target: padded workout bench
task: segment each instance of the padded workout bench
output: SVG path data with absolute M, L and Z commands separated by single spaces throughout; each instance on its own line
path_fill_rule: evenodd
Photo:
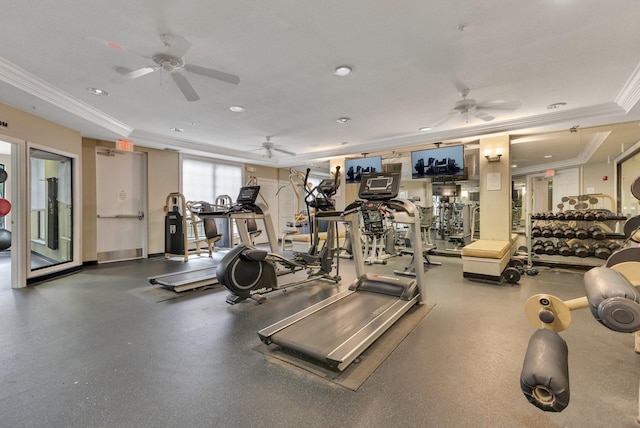
M 502 275 L 509 263 L 511 256 L 511 250 L 512 246 L 511 241 L 478 240 L 469 244 L 462 248 L 463 272 L 463 277 L 473 279 L 497 282 L 502 282 Z M 520 277 L 518 271 L 514 269 L 516 273 L 509 270 L 507 278 L 508 282 L 514 283 L 518 281 Z M 510 278 L 516 274 L 518 273 L 517 278 Z

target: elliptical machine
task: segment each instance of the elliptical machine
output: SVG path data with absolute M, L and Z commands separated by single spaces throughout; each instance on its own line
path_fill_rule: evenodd
M 326 179 L 309 191 L 305 199 L 306 206 L 316 210 L 310 223 L 311 232 L 313 236 L 309 252 L 296 254 L 293 260 L 276 253 L 258 249 L 250 245 L 240 244 L 228 252 L 221 261 L 216 270 L 217 281 L 231 292 L 226 299 L 227 304 L 235 304 L 250 297 L 260 303 L 266 299 L 262 294 L 303 284 L 311 281 L 324 279 L 336 284 L 340 282 L 339 269 L 339 257 L 336 263 L 336 275 L 332 275 L 333 263 L 338 240 L 337 221 L 343 221 L 335 215 L 333 198 L 339 186 L 339 166 L 333 179 Z M 295 272 L 302 269 L 308 269 L 307 279 L 279 285 L 277 281 L 277 275 Z M 319 238 L 318 231 L 318 220 L 329 221 L 324 247 L 318 251 Z M 305 178 L 305 189 L 310 170 L 308 168 Z M 277 266 L 284 268 L 278 271 Z

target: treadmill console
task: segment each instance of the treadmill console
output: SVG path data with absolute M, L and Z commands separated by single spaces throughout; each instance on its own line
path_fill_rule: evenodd
M 240 190 L 237 198 L 236 205 L 253 205 L 257 199 L 260 190 L 260 186 L 243 186 Z
M 400 173 L 396 172 L 383 172 L 379 173 L 368 173 L 363 175 L 361 181 L 358 195 L 360 199 L 369 200 L 389 200 L 397 197 L 400 185 Z

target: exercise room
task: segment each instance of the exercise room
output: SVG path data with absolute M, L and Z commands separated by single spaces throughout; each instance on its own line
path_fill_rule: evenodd
M 0 18 L 0 186 L 0 425 L 10 427 L 300 427 L 456 427 L 460 426 L 535 427 L 637 426 L 640 419 L 640 56 L 636 53 L 640 30 L 628 16 L 640 15 L 640 5 L 619 2 L 501 1 L 406 2 L 371 5 L 366 2 L 195 2 L 114 1 L 107 7 L 64 0 L 8 5 Z

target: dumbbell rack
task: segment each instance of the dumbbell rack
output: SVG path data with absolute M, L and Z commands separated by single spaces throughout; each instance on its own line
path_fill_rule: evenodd
M 557 254 L 551 255 L 545 253 L 541 254 L 534 253 L 533 244 L 538 240 L 544 242 L 552 242 L 554 246 L 563 241 L 581 244 L 591 248 L 615 243 L 622 245 L 625 239 L 622 230 L 626 217 L 609 214 L 605 220 L 585 220 L 544 218 L 541 214 L 529 214 L 527 220 L 527 248 L 529 249 L 528 258 L 529 265 L 538 264 L 547 264 L 591 267 L 602 266 L 607 258 L 596 257 L 593 253 L 585 257 L 579 257 L 575 255 L 565 256 Z M 559 238 L 554 236 L 544 237 L 532 237 L 532 229 L 536 226 L 551 229 L 562 227 L 588 230 L 596 225 L 604 234 L 604 238 L 596 239 L 590 235 L 585 238 Z

